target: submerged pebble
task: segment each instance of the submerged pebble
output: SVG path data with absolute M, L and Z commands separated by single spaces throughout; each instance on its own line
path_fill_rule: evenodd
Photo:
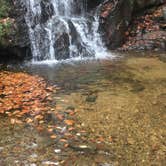
M 4 150 L 4 147 L 0 147 L 0 152 Z
M 41 163 L 43 164 L 42 165 L 46 166 L 49 165 L 53 165 L 57 166 L 61 163 L 57 162 L 45 161 Z
M 57 153 L 61 153 L 61 149 L 55 149 L 54 152 Z

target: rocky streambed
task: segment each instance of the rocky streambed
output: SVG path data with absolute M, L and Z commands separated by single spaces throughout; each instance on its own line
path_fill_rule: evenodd
M 115 60 L 107 59 L 103 60 L 81 61 L 53 65 L 40 64 L 22 66 L 19 70 L 23 70 L 34 75 L 37 74 L 45 78 L 51 84 L 61 87 L 53 96 L 52 103 L 48 113 L 44 119 L 36 118 L 35 123 L 24 123 L 20 124 L 14 123 L 10 124 L 9 118 L 1 116 L 0 126 L 0 151 L 1 155 L 0 160 L 1 165 L 72 165 L 84 166 L 115 165 L 165 165 L 165 132 L 166 122 L 165 124 L 166 76 L 165 71 L 166 67 L 164 54 L 148 53 L 144 54 L 136 53 L 132 53 Z M 8 71 L 16 67 L 8 65 Z

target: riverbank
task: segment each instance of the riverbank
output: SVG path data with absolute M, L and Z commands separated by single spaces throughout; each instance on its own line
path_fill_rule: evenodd
M 150 9 L 144 10 L 146 11 L 141 12 L 134 17 L 133 18 L 129 27 L 125 34 L 126 35 L 126 39 L 125 42 L 122 47 L 117 50 L 129 51 L 130 50 L 145 51 L 149 50 L 150 51 L 166 51 L 166 23 L 165 25 L 166 21 L 164 10 L 166 9 L 166 5 L 165 4 L 158 7 L 154 7 Z

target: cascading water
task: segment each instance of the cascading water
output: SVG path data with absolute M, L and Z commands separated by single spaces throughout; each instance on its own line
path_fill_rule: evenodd
M 31 44 L 31 48 L 33 56 L 33 61 L 69 59 L 67 58 L 77 57 L 96 56 L 100 53 L 106 52 L 101 40 L 100 35 L 98 32 L 99 22 L 97 15 L 97 13 L 93 16 L 87 13 L 87 4 L 86 0 L 27 0 L 23 2 L 26 11 L 25 18 L 29 31 L 29 36 Z

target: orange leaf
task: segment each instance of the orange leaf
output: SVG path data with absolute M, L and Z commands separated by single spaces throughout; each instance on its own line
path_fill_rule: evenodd
M 66 149 L 69 145 L 70 144 L 65 144 L 64 146 Z
M 65 139 L 60 139 L 60 142 L 67 142 L 67 140 Z
M 70 131 L 72 131 L 76 128 L 71 127 L 67 130 Z
M 56 115 L 59 120 L 63 120 L 63 115 L 59 114 Z
M 32 123 L 34 121 L 32 119 L 28 118 L 26 120 L 27 123 Z
M 15 115 L 21 112 L 19 111 L 15 111 L 11 114 Z
M 28 110 L 22 110 L 20 113 L 20 115 L 21 115 L 31 112 Z
M 70 126 L 74 125 L 74 121 L 72 120 L 65 120 L 65 123 L 68 125 L 72 125 Z
M 52 139 L 56 139 L 58 137 L 55 135 L 51 135 L 50 138 Z
M 49 131 L 47 132 L 52 132 L 54 130 L 51 128 L 47 130 Z
M 35 119 L 38 120 L 42 120 L 43 118 L 43 116 L 42 115 L 39 115 L 35 116 Z

